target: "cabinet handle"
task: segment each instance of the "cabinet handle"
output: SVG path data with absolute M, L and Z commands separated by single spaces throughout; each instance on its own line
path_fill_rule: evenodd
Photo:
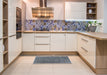
M 36 36 L 34 37 L 44 38 L 48 38 L 50 36 Z
M 87 52 L 89 51 L 84 48 L 82 46 L 81 49 L 82 49 Z
M 35 44 L 38 45 L 50 45 L 48 44 Z
M 13 37 L 17 35 L 15 34 L 8 37 Z
M 89 41 L 83 38 L 82 39 L 83 41 L 87 42 Z

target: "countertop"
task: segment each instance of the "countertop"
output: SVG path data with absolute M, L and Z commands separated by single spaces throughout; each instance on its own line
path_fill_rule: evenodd
M 97 39 L 98 40 L 107 40 L 107 33 L 95 32 L 82 32 L 70 31 L 23 31 L 23 33 L 75 33 L 87 36 L 93 38 Z

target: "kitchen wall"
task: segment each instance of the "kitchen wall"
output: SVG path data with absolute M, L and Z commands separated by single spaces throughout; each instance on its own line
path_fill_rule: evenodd
M 32 16 L 32 7 L 38 7 L 39 5 L 39 1 L 37 0 L 23 0 L 26 4 L 26 19 L 28 20 L 33 19 Z
M 47 2 L 48 6 L 49 7 L 53 7 L 54 9 L 54 19 L 57 20 L 64 20 L 64 0 L 48 0 L 48 4 Z
M 65 0 L 67 1 L 78 2 L 93 2 L 95 0 Z
M 96 3 L 97 1 L 97 18 L 99 22 L 103 23 L 100 29 L 101 32 L 104 32 L 104 0 L 95 0 Z
M 23 0 L 22 3 L 22 31 L 24 31 L 23 27 L 24 29 L 23 25 L 24 26 L 26 22 L 26 4 Z
M 104 32 L 107 33 L 107 0 L 104 0 Z
M 103 19 L 104 18 L 103 14 L 104 16 L 104 0 L 95 0 L 96 3 L 97 1 L 97 18 L 99 19 Z
M 57 20 L 64 20 L 64 2 L 65 0 L 48 0 L 48 4 L 47 2 L 48 6 L 47 4 L 48 7 L 53 7 L 54 9 L 54 19 Z M 23 0 L 26 4 L 26 18 L 27 20 L 34 19 L 33 17 L 32 19 L 32 12 L 31 8 L 34 7 L 38 7 L 39 5 L 39 0 Z M 72 1 L 75 2 L 73 1 L 78 2 L 93 2 L 93 0 L 66 0 L 69 1 Z

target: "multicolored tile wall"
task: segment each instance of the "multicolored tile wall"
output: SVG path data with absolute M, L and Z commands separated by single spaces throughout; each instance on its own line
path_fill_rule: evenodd
M 72 21 L 58 20 L 26 20 L 25 30 L 29 30 L 38 31 L 47 31 L 56 30 L 69 31 L 86 31 L 86 26 L 88 23 L 88 21 Z

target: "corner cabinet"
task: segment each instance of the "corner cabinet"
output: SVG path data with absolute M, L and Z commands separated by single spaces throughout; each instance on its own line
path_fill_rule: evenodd
M 3 41 L 1 39 L 0 42 L 0 73 L 3 69 L 3 47 L 2 49 L 3 43 L 2 45 Z
M 64 33 L 52 33 L 51 36 L 51 51 L 65 51 L 65 43 L 66 41 L 65 42 L 66 38 L 65 36 L 67 35 Z
M 91 64 L 95 69 L 96 67 L 96 39 L 85 36 L 81 35 L 78 35 L 78 51 L 81 56 L 86 60 L 87 60 L 87 62 Z
M 23 42 L 23 49 L 22 47 L 23 51 L 35 51 L 35 47 L 34 46 L 35 42 L 34 37 L 34 33 L 23 33 L 23 40 L 22 38 Z

